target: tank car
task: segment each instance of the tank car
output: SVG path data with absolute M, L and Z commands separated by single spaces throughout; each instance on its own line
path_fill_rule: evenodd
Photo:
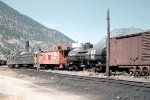
M 86 51 L 82 48 L 75 48 L 69 52 L 68 55 L 68 62 L 66 68 L 70 70 L 77 70 L 82 69 L 81 63 L 83 66 L 83 63 L 87 63 L 84 61 L 85 55 L 87 52 L 88 51 Z
M 33 52 L 29 52 L 29 41 L 26 41 L 25 51 L 23 51 L 23 52 L 11 55 L 8 55 L 7 60 L 7 64 L 9 68 L 11 68 L 18 67 L 16 68 L 22 67 L 26 67 L 33 68 L 35 64 L 35 60 L 34 57 L 35 59 L 35 54 Z
M 93 45 L 89 43 L 85 43 L 84 46 L 80 47 L 73 48 L 68 54 L 68 66 L 67 66 L 69 70 L 81 70 L 86 68 L 89 69 L 87 68 L 92 68 L 97 71 L 103 70 L 105 68 L 104 64 L 105 66 L 106 56 L 106 48 L 104 46 L 100 48 L 96 47 L 93 47 Z
M 105 71 L 106 59 L 106 47 L 103 47 L 99 48 L 95 47 L 93 48 L 87 49 L 87 53 L 88 52 L 85 56 L 85 60 L 87 61 L 87 65 L 91 68 L 95 70 L 96 72 Z

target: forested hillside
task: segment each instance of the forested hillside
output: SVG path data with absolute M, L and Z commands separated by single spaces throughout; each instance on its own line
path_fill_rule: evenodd
M 69 38 L 65 35 L 58 31 L 53 29 L 50 29 L 42 25 L 36 21 L 27 16 L 22 14 L 10 7 L 6 4 L 0 1 L 0 50 L 1 54 L 5 54 L 7 55 L 15 51 L 20 51 L 24 49 L 24 45 L 26 40 L 28 40 L 30 41 L 30 45 L 32 50 L 35 50 L 40 47 L 44 50 L 49 50 L 50 48 L 53 44 L 62 43 L 70 44 L 75 41 Z

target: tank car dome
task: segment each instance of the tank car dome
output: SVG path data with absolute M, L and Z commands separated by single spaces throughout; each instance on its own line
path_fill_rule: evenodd
M 88 49 L 93 48 L 93 44 L 87 43 L 84 44 L 84 48 L 85 50 Z
M 83 48 L 83 43 L 75 42 L 76 43 L 72 43 L 72 48 Z

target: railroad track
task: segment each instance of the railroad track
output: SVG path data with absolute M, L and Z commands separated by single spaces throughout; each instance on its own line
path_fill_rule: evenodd
M 150 91 L 150 82 L 139 82 L 122 80 L 118 80 L 107 78 L 101 78 L 85 76 L 81 76 L 75 75 L 76 73 L 72 73 L 71 71 L 71 74 L 75 74 L 74 75 L 69 75 L 63 72 L 64 74 L 53 72 L 52 72 L 48 70 L 44 70 L 26 69 L 9 69 L 2 68 L 1 71 L 2 73 L 6 73 L 7 70 L 8 72 L 7 74 L 15 78 L 24 79 L 38 86 L 40 86 L 46 88 L 52 88 L 61 91 L 70 93 L 74 93 L 80 96 L 90 98 L 90 100 L 99 100 L 100 98 L 103 100 L 118 100 L 118 98 L 122 100 L 150 100 L 150 95 L 149 97 Z M 70 72 L 68 72 L 69 74 L 70 74 Z
M 150 83 L 146 82 L 129 81 L 125 80 L 119 80 L 107 78 L 92 77 L 86 76 L 82 76 L 74 75 L 66 74 L 56 73 L 50 72 L 46 70 L 37 70 L 37 72 L 40 72 L 42 74 L 49 74 L 51 76 L 55 76 L 61 78 L 59 79 L 68 78 L 69 75 L 70 80 L 75 81 L 75 82 L 78 81 L 90 82 L 94 82 L 96 84 L 100 84 L 101 82 L 106 83 L 115 84 L 122 85 L 126 86 L 124 85 L 131 86 L 145 88 L 150 89 Z M 22 69 L 24 70 L 28 70 L 29 72 L 31 71 L 35 71 L 35 69 Z M 21 69 L 14 69 L 19 71 Z
M 71 80 L 76 81 L 83 81 L 88 82 L 89 81 L 93 82 L 97 84 L 100 84 L 100 82 L 110 83 L 122 85 L 125 85 L 137 87 L 147 88 L 150 89 L 150 83 L 144 82 L 131 81 L 123 80 L 119 80 L 107 78 L 103 78 L 93 77 L 83 76 L 73 75 L 69 75 L 70 78 L 71 76 Z M 68 76 L 68 74 L 66 74 L 54 73 L 42 70 L 43 71 L 40 70 L 38 71 L 49 73 L 50 75 L 54 75 L 60 78 L 67 78 Z

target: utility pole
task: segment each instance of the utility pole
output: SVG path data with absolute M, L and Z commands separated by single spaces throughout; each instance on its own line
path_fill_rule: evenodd
M 20 38 L 21 38 L 19 33 L 18 32 L 18 36 L 19 44 L 19 53 L 20 51 Z
M 107 44 L 106 49 L 107 51 L 106 56 L 107 54 L 106 59 L 106 75 L 109 76 L 110 76 L 109 66 L 110 58 L 110 23 L 109 12 L 109 8 L 107 11 L 107 42 L 106 40 Z

